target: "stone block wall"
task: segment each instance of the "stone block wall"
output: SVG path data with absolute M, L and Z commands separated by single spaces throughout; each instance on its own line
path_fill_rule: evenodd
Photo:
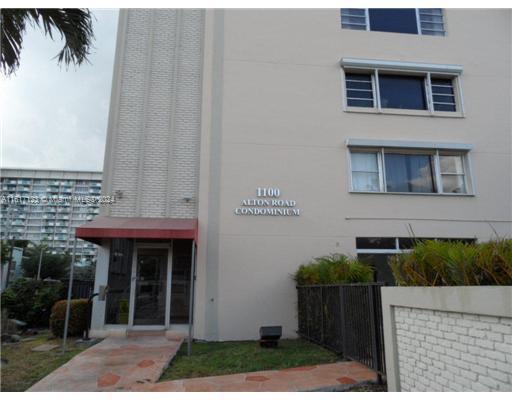
M 466 391 L 508 391 L 512 390 L 512 318 L 449 312 L 406 307 L 395 307 L 396 338 L 401 391 Z
M 460 286 L 458 287 L 385 287 L 381 288 L 387 383 L 390 391 L 512 391 L 512 286 Z

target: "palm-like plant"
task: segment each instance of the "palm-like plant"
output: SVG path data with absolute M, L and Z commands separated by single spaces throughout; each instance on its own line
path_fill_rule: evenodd
M 81 65 L 84 61 L 88 61 L 87 57 L 90 53 L 94 37 L 92 26 L 92 15 L 88 9 L 54 8 L 56 9 L 0 9 L 1 39 L 1 48 L 0 67 L 5 74 L 9 75 L 16 71 L 19 66 L 24 33 L 28 24 L 35 26 L 42 27 L 46 35 L 53 39 L 55 34 L 59 33 L 64 42 L 64 46 L 56 56 L 58 63 Z

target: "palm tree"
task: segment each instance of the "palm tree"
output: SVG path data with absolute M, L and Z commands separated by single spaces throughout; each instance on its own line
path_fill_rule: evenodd
M 87 57 L 90 53 L 94 37 L 92 26 L 92 15 L 88 9 L 54 8 L 56 9 L 0 9 L 1 39 L 1 47 L 0 68 L 7 76 L 16 71 L 20 63 L 20 54 L 22 47 L 24 34 L 28 23 L 32 26 L 42 27 L 45 34 L 53 40 L 55 33 L 59 33 L 64 42 L 64 46 L 56 56 L 59 64 L 63 62 L 67 66 L 72 63 L 80 66 L 84 61 L 88 61 Z

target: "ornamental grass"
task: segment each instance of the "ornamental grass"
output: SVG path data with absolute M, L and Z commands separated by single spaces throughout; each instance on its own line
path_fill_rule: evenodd
M 373 269 L 369 266 L 356 259 L 348 257 L 342 254 L 331 254 L 331 255 L 315 258 L 312 262 L 300 266 L 296 273 L 294 274 L 294 278 L 298 285 L 331 284 L 352 283 L 369 282 L 373 281 Z
M 472 243 L 436 241 L 436 240 L 419 241 L 411 252 L 399 254 L 390 258 L 390 265 L 396 281 L 399 286 L 464 286 L 487 285 L 512 285 L 512 239 L 499 239 L 484 243 Z

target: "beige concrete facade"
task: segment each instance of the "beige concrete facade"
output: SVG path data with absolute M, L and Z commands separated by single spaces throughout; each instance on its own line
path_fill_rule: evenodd
M 189 151 L 198 151 L 197 217 L 199 222 L 194 328 L 195 338 L 214 340 L 255 339 L 261 325 L 282 324 L 286 338 L 296 336 L 296 291 L 291 276 L 300 264 L 322 255 L 335 252 L 356 255 L 355 237 L 408 237 L 410 225 L 417 237 L 474 238 L 484 241 L 495 235 L 508 236 L 512 235 L 511 78 L 511 10 L 444 10 L 446 35 L 442 37 L 341 29 L 339 9 L 318 10 L 209 10 L 201 12 L 201 82 L 200 147 Z M 472 192 L 466 195 L 361 193 L 350 193 L 348 139 L 391 140 L 409 142 L 456 143 L 470 145 Z M 343 71 L 339 61 L 343 58 L 351 58 L 462 66 L 460 78 L 464 111 L 452 117 L 441 116 L 355 112 L 344 111 Z M 243 200 L 256 198 L 257 187 L 280 188 L 280 199 L 296 201 L 299 216 L 262 216 L 236 215 L 235 210 Z M 114 176 L 123 166 L 112 161 L 121 152 L 110 139 L 107 149 L 105 177 Z M 115 178 L 105 181 L 107 193 L 118 191 L 122 181 Z M 153 172 L 165 181 L 171 180 L 167 166 Z M 119 108 L 114 97 L 112 110 Z M 154 35 L 164 34 L 155 29 Z

